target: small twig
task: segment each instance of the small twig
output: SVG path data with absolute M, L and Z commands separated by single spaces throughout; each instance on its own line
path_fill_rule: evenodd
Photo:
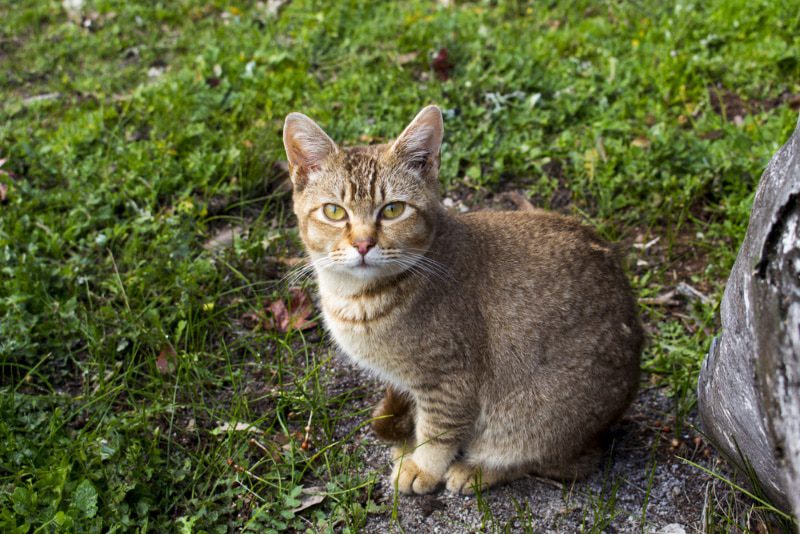
M 227 464 L 234 469 L 237 473 L 245 474 L 263 483 L 269 483 L 266 480 L 256 475 L 245 468 L 235 463 L 232 458 L 229 457 L 227 460 Z
M 55 93 L 48 93 L 36 95 L 28 97 L 23 100 L 23 104 L 27 105 L 38 102 L 57 99 L 61 97 L 61 93 L 53 92 Z
M 305 428 L 305 434 L 304 439 L 301 445 L 301 450 L 308 450 L 309 446 L 309 441 L 311 429 L 311 423 L 313 415 L 313 410 L 311 410 L 309 416 L 307 424 Z
M 645 251 L 647 250 L 659 242 L 661 238 L 662 237 L 658 236 L 646 243 L 642 244 L 638 243 L 634 243 L 632 246 L 637 249 Z
M 671 290 L 663 294 L 653 298 L 647 297 L 640 298 L 638 299 L 640 303 L 648 305 L 667 306 L 676 306 L 681 304 L 676 300 L 674 298 L 676 294 L 676 290 Z
M 254 438 L 251 438 L 249 441 L 250 444 L 255 446 L 262 450 L 265 454 L 270 454 L 270 452 L 268 448 L 264 445 Z
M 690 285 L 684 282 L 680 282 L 676 287 L 676 291 L 680 294 L 690 299 L 696 299 L 700 301 L 705 304 L 709 303 L 711 299 L 706 295 Z

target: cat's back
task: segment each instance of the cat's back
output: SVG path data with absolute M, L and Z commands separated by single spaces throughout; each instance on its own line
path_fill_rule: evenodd
M 643 340 L 634 297 L 615 250 L 592 229 L 573 218 L 540 210 L 520 212 L 477 212 L 450 219 L 457 229 L 448 242 L 459 250 L 453 253 L 454 263 L 458 264 L 460 277 L 478 302 L 483 316 L 501 343 L 521 346 L 542 343 L 552 347 L 554 339 L 572 339 L 577 346 L 598 348 L 624 340 L 626 356 L 617 356 L 631 361 L 637 359 Z
M 615 278 L 622 273 L 618 258 L 613 248 L 592 229 L 574 218 L 542 210 L 502 212 L 482 211 L 459 216 L 456 220 L 464 233 L 463 246 L 467 249 L 462 252 L 472 255 L 481 268 L 472 272 L 507 284 L 512 281 L 531 280 L 540 284 L 573 286 L 587 278 L 587 271 L 590 278 L 600 277 L 599 283 L 611 275 Z

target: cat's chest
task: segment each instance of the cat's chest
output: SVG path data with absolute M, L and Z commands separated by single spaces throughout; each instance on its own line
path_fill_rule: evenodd
M 406 335 L 407 327 L 405 323 L 407 303 L 390 295 L 369 298 L 355 299 L 330 294 L 322 296 L 321 303 L 325 325 L 342 351 L 360 365 L 374 372 L 390 382 L 403 382 L 406 371 L 401 353 L 408 351 L 413 341 Z

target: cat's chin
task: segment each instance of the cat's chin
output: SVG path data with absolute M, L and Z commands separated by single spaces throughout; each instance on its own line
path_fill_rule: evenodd
M 335 268 L 328 268 L 319 273 L 323 277 L 331 281 L 342 285 L 353 286 L 362 285 L 377 280 L 399 274 L 400 270 L 385 265 L 373 264 L 360 265 L 350 266 L 339 266 Z
M 346 267 L 336 271 L 339 276 L 340 276 L 362 281 L 370 281 L 382 278 L 396 274 L 395 270 L 386 267 L 386 266 L 371 264 L 360 264 L 354 266 Z

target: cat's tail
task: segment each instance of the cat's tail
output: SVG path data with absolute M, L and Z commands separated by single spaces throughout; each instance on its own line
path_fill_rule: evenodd
M 414 419 L 415 405 L 411 396 L 407 393 L 388 386 L 384 397 L 373 412 L 372 428 L 376 435 L 383 440 L 393 443 L 401 443 L 410 440 L 414 437 L 415 427 Z

